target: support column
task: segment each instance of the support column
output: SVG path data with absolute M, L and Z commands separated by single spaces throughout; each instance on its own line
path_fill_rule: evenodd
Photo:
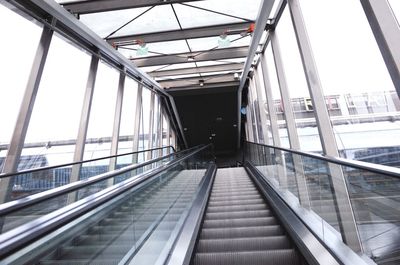
M 45 64 L 49 49 L 53 34 L 53 30 L 46 26 L 44 26 L 35 56 L 28 80 L 15 126 L 4 163 L 3 169 L 2 173 L 12 173 L 17 171 L 20 158 L 24 144 L 31 116 L 34 106 L 39 87 Z M 5 178 L 0 180 L 0 204 L 8 200 L 8 196 L 12 189 L 10 181 L 10 178 Z
M 331 125 L 322 90 L 322 87 L 309 40 L 300 6 L 299 0 L 288 0 L 288 6 L 291 14 L 293 25 L 297 40 L 310 94 L 314 108 L 317 125 L 324 154 L 335 157 L 339 156 L 334 134 Z M 343 172 L 340 166 L 334 165 L 330 163 L 329 167 L 332 185 L 334 190 L 335 204 L 337 210 L 341 232 L 344 240 L 347 245 L 357 252 L 361 252 L 361 246 L 353 212 Z
M 280 49 L 279 43 L 277 37 L 273 31 L 270 32 L 272 50 L 275 61 L 275 64 L 280 91 L 282 101 L 283 105 L 283 110 L 286 122 L 288 134 L 289 143 L 291 148 L 296 150 L 300 150 L 300 145 L 299 138 L 297 132 L 294 114 L 291 102 L 291 99 L 287 83 L 282 59 Z M 292 155 L 293 164 L 294 168 L 294 176 L 296 180 L 297 189 L 299 196 L 299 201 L 302 206 L 306 208 L 310 208 L 311 206 L 308 189 L 307 185 L 304 171 L 303 162 L 301 156 L 296 155 Z
M 253 141 L 257 143 L 259 142 L 258 129 L 256 116 L 256 112 L 255 108 L 253 92 L 254 88 L 254 84 L 253 79 L 250 79 L 249 82 L 249 104 L 250 102 L 249 106 L 251 114 L 251 123 L 253 134 Z M 268 142 L 268 137 L 267 140 Z
M 83 105 L 82 107 L 81 116 L 78 134 L 76 144 L 74 155 L 74 162 L 78 162 L 83 160 L 87 132 L 89 124 L 91 108 L 94 91 L 97 72 L 99 61 L 99 57 L 93 54 L 91 61 L 84 99 Z M 78 181 L 80 176 L 81 164 L 77 164 L 72 167 L 70 178 L 70 183 Z M 68 201 L 72 202 L 76 200 L 76 192 L 69 194 Z
M 124 91 L 125 81 L 126 75 L 124 71 L 120 72 L 119 80 L 115 110 L 113 129 L 112 139 L 111 144 L 111 155 L 117 155 L 118 151 L 119 137 L 121 118 L 122 112 Z M 110 159 L 109 170 L 110 171 L 111 171 L 115 170 L 117 162 L 117 159 L 118 158 L 114 157 Z M 114 183 L 113 179 L 109 179 L 111 183 L 108 184 L 112 184 Z
M 168 118 L 168 116 L 166 116 L 166 145 L 169 146 L 171 145 L 170 138 L 170 122 Z M 167 149 L 167 154 L 170 154 L 171 152 L 170 148 Z
M 133 146 L 133 150 L 131 151 L 135 152 L 138 151 L 139 147 L 140 126 L 141 115 L 142 111 L 142 97 L 143 85 L 140 83 L 138 83 L 138 89 L 136 101 L 136 108 L 134 121 Z M 138 163 L 138 154 L 134 154 L 132 158 L 132 163 Z
M 400 47 L 399 49 L 400 41 L 400 28 L 396 18 L 387 0 L 360 0 L 376 40 L 380 49 L 382 55 L 399 97 L 400 97 Z
M 152 149 L 153 147 L 153 132 L 154 128 L 153 127 L 154 113 L 155 97 L 155 93 L 153 92 L 151 92 L 150 109 L 150 114 L 149 127 L 148 144 L 148 148 L 146 149 Z M 152 152 L 150 151 L 148 151 L 147 158 L 147 160 L 150 160 L 152 156 Z
M 261 119 L 261 127 L 263 135 L 264 143 L 264 144 L 268 144 L 269 142 L 269 133 L 268 126 L 267 122 L 270 121 L 271 123 L 271 119 L 269 111 L 268 114 L 266 112 L 267 110 L 263 101 L 262 94 L 262 90 L 261 85 L 259 79 L 258 72 L 255 68 L 253 76 L 253 80 L 255 85 L 255 90 L 254 92 L 256 96 Z M 275 144 L 276 146 L 275 142 L 271 145 Z

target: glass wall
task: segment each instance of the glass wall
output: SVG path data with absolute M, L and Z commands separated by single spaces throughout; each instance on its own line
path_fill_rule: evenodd
M 75 146 L 75 140 L 78 133 L 79 123 L 90 61 L 90 56 L 83 51 L 70 44 L 56 34 L 55 34 L 52 39 L 43 73 L 28 129 L 19 169 L 24 169 L 49 165 L 55 165 L 72 162 Z M 39 164 L 34 161 L 43 161 Z M 28 160 L 29 157 L 33 158 Z
M 119 137 L 118 150 L 118 154 L 132 152 L 133 150 L 133 135 L 136 134 L 134 126 L 136 109 L 137 98 L 138 90 L 138 83 L 134 80 L 126 76 L 125 83 L 121 119 Z
M 41 34 L 42 27 L 29 21 L 0 4 L 0 36 L 7 36 L 7 41 L 0 41 L 0 97 L 1 101 L 0 106 L 0 122 L 1 126 L 0 133 L 0 172 L 2 171 L 4 159 L 10 142 L 25 89 Z M 13 40 L 11 44 L 9 40 Z
M 333 1 L 323 0 L 319 1 L 303 0 L 301 5 L 315 58 L 319 71 L 327 106 L 341 156 L 352 159 L 393 166 L 400 166 L 400 102 L 361 4 L 359 0 L 341 0 Z M 340 19 L 336 18 L 340 13 Z
M 143 150 L 148 149 L 149 145 L 148 143 L 149 138 L 150 122 L 150 108 L 151 94 L 152 92 L 148 89 L 144 87 L 143 86 L 142 97 L 142 111 L 140 124 L 139 143 L 139 150 Z M 141 153 L 138 158 L 138 162 L 144 161 L 146 158 L 144 153 Z
M 316 152 L 322 152 L 322 149 L 314 112 L 305 76 L 299 51 L 290 13 L 287 6 L 276 28 L 276 36 L 279 40 L 281 47 L 282 54 L 281 54 L 284 67 L 293 110 L 295 115 L 295 120 L 300 143 L 300 150 Z
M 92 102 L 91 110 L 84 155 L 84 160 L 100 157 L 109 156 L 111 148 L 111 140 L 113 128 L 113 124 L 119 77 L 119 72 L 112 68 L 104 62 L 100 62 L 98 68 L 98 69 Z

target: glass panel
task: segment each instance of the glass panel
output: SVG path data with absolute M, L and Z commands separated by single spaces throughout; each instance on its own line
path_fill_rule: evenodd
M 54 34 L 50 47 L 45 67 L 43 73 L 24 144 L 21 161 L 19 165 L 19 170 L 50 165 L 57 165 L 65 163 L 72 162 L 76 136 L 78 132 L 82 106 L 88 76 L 88 72 L 90 61 L 90 56 L 84 52 L 71 45 L 56 35 Z M 33 161 L 44 161 L 38 164 Z M 31 146 L 37 148 L 29 148 Z
M 128 153 L 133 151 L 133 137 L 135 130 L 139 131 L 139 128 L 134 128 L 134 124 L 136 113 L 136 107 L 138 87 L 138 83 L 132 79 L 126 76 L 125 83 L 121 119 L 119 136 L 118 149 L 118 154 Z M 125 156 L 122 158 L 118 158 L 117 161 L 118 167 L 132 162 L 132 156 Z
M 5 36 L 12 41 L 12 45 L 9 41 L 0 41 L 0 71 L 1 75 L 0 84 L 0 97 L 1 101 L 0 106 L 0 122 L 1 126 L 0 133 L 0 172 L 2 171 L 4 159 L 10 142 L 25 89 L 41 34 L 41 27 L 29 21 L 0 4 L 0 24 L 3 25 L 0 29 L 0 35 Z
M 88 130 L 85 148 L 84 160 L 98 157 L 109 156 L 111 148 L 111 139 L 113 127 L 116 100 L 119 78 L 119 74 L 116 70 L 105 63 L 101 62 L 98 67 L 98 71 L 95 85 Z
M 321 159 L 292 153 L 253 144 L 247 144 L 246 151 L 246 158 L 251 161 L 286 202 L 291 207 L 301 216 L 307 216 L 303 221 L 323 240 L 332 242 L 332 235 L 342 240 L 341 226 L 351 221 L 353 214 L 364 254 L 368 255 L 378 264 L 385 264 L 387 260 L 397 261 L 400 241 L 400 202 L 399 198 L 400 182 L 399 177 L 377 173 L 367 170 L 328 162 Z M 346 211 L 340 212 L 341 207 L 337 207 L 336 196 L 345 196 L 348 192 L 352 210 L 351 214 Z M 338 172 L 343 173 L 347 190 L 334 192 L 333 179 L 338 179 Z M 304 198 L 308 198 L 311 207 L 309 208 Z M 346 202 L 346 198 L 340 197 L 340 203 Z
M 347 158 L 400 167 L 400 101 L 388 72 L 361 4 L 358 0 L 319 1 L 315 3 L 309 0 L 301 2 L 316 62 L 319 70 L 327 105 L 341 155 Z M 339 12 L 341 16 L 341 23 L 346 26 L 339 27 L 337 22 L 332 21 Z M 340 39 L 335 38 L 340 35 Z
M 292 22 L 288 8 L 286 8 L 276 28 L 276 36 L 279 40 L 281 46 L 282 56 L 288 87 L 290 93 L 293 109 L 295 116 L 297 130 L 299 137 L 301 151 L 302 150 L 317 152 L 322 152 L 322 148 L 315 118 L 315 115 L 311 101 L 302 63 Z
M 400 1 L 396 0 L 388 0 L 388 2 L 389 2 L 394 14 L 395 14 L 395 16 L 397 20 L 398 24 L 400 24 Z
M 268 45 L 264 55 L 266 60 L 268 75 L 271 85 L 272 90 L 272 94 L 274 102 L 274 106 L 277 116 L 278 121 L 279 133 L 282 148 L 283 147 L 291 148 L 288 137 L 288 133 L 286 123 L 286 118 L 283 111 L 283 107 L 277 75 L 274 58 L 271 45 Z M 263 92 L 263 98 L 265 95 Z M 262 69 L 263 71 L 266 69 Z
M 139 150 L 144 150 L 148 149 L 149 145 L 149 134 L 150 126 L 149 128 L 150 120 L 150 110 L 151 92 L 150 90 L 144 87 L 143 86 L 142 99 L 142 110 L 141 121 L 139 139 Z M 141 153 L 138 158 L 140 163 L 140 161 L 145 161 L 147 157 L 145 153 Z

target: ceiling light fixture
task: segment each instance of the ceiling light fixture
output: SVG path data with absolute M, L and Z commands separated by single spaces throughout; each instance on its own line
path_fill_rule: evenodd
M 187 59 L 187 61 L 194 61 L 194 56 L 188 56 Z
M 199 80 L 199 84 L 202 88 L 204 85 L 204 80 Z
M 219 36 L 218 43 L 218 47 L 221 48 L 225 48 L 230 46 L 231 42 L 228 37 L 226 33 L 224 32 L 223 34 Z
M 141 40 L 138 40 L 137 42 L 139 46 L 137 49 L 136 54 L 138 56 L 146 56 L 148 53 L 148 48 L 145 42 Z
M 239 79 L 239 73 L 234 73 L 234 79 L 237 80 Z

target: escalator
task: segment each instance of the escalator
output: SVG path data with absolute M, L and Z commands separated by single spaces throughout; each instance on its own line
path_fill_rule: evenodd
M 273 198 L 276 194 L 261 183 L 262 177 L 256 176 L 251 166 L 217 169 L 210 156 L 211 146 L 203 146 L 183 153 L 173 160 L 165 162 L 160 166 L 130 177 L 105 189 L 14 229 L 0 235 L 0 264 L 44 264 L 49 265 L 84 264 L 109 265 L 114 264 L 145 265 L 149 264 L 172 265 L 236 265 L 249 264 L 256 265 L 303 264 L 356 264 L 351 262 L 342 262 L 327 249 L 284 204 Z M 105 174 L 100 180 L 112 179 L 127 173 L 127 169 Z M 84 181 L 75 185 L 87 186 Z
M 249 264 L 259 265 L 278 264 L 301 264 L 301 257 L 283 228 L 243 168 L 218 169 L 205 215 L 192 263 L 194 265 L 221 265 L 230 264 L 234 265 Z

